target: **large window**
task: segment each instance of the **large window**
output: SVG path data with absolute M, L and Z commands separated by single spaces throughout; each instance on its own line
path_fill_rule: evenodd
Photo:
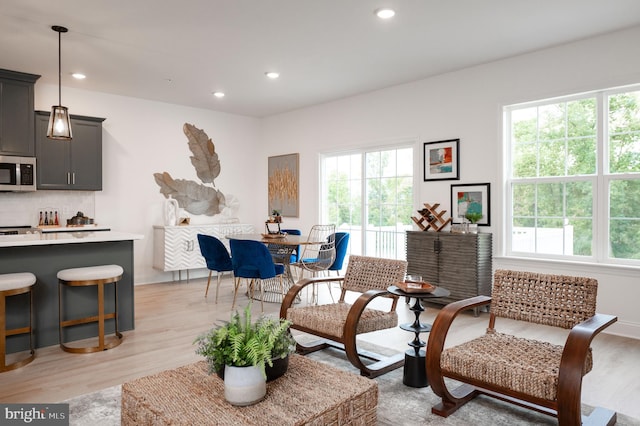
M 377 257 L 405 259 L 405 231 L 411 229 L 411 215 L 413 208 L 413 146 L 394 147 L 394 148 L 325 155 L 322 159 L 321 173 L 322 193 L 321 206 L 323 223 L 335 223 L 338 230 L 350 233 L 350 253 Z
M 577 96 L 505 107 L 505 138 L 508 147 L 507 194 L 507 249 L 509 254 L 542 257 L 572 258 L 609 263 L 623 263 L 640 264 L 640 86 L 619 90 L 611 90 Z

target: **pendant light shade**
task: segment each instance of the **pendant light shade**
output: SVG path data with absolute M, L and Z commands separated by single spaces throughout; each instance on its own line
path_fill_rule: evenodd
M 67 28 L 60 26 L 52 26 L 52 30 L 58 32 L 58 61 L 59 67 L 58 71 L 59 89 L 59 101 L 57 106 L 52 106 L 51 112 L 47 129 L 47 137 L 51 139 L 66 140 L 72 140 L 72 133 L 70 121 L 70 118 L 67 107 L 62 106 L 61 101 L 61 33 L 69 31 Z

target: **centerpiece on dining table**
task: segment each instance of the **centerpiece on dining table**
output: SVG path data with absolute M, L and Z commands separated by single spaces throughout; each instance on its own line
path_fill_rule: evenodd
M 282 217 L 278 210 L 273 210 L 271 214 L 265 223 L 265 234 L 261 234 L 266 238 L 281 238 L 286 236 L 286 233 L 282 232 L 280 226 L 282 222 Z

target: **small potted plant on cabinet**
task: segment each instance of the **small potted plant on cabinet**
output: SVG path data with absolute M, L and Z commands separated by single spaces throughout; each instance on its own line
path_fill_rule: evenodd
M 276 320 L 261 318 L 253 324 L 251 321 L 251 305 L 247 305 L 242 316 L 236 311 L 232 316 L 230 321 L 211 329 L 194 340 L 197 345 L 196 354 L 204 356 L 208 364 L 210 373 L 216 373 L 224 379 L 225 399 L 233 405 L 245 406 L 253 404 L 263 399 L 266 393 L 266 377 L 265 366 L 272 366 L 273 350 L 278 340 L 282 339 L 283 333 L 289 333 L 290 322 L 283 320 Z
M 482 213 L 478 212 L 468 212 L 465 214 L 465 218 L 471 223 L 469 226 L 469 232 L 472 233 L 477 233 L 478 231 L 478 227 L 477 222 L 483 217 Z

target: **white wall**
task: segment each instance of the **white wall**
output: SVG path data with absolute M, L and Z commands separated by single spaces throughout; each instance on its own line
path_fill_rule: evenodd
M 494 234 L 494 266 L 516 268 L 558 273 L 590 274 L 600 280 L 598 307 L 600 312 L 618 315 L 619 321 L 610 331 L 640 338 L 640 310 L 635 308 L 640 295 L 637 269 L 573 265 L 565 263 L 535 262 L 519 262 L 503 258 L 502 145 L 502 105 L 640 82 L 640 26 L 628 30 L 467 69 L 330 103 L 315 106 L 264 119 L 261 135 L 263 143 L 262 157 L 299 152 L 301 167 L 301 214 L 296 223 L 305 230 L 318 220 L 318 161 L 320 153 L 364 145 L 373 146 L 396 140 L 415 139 L 418 186 L 415 203 L 417 208 L 424 202 L 438 202 L 450 211 L 450 184 L 491 182 L 491 227 L 481 229 Z M 422 143 L 460 137 L 460 181 L 422 182 Z M 266 162 L 260 164 L 260 176 L 266 176 Z
M 87 198 L 95 197 L 95 219 L 117 230 L 144 234 L 145 239 L 135 243 L 135 284 L 171 280 L 173 275 L 152 269 L 152 226 L 162 223 L 163 198 L 153 178 L 153 172 L 168 171 L 173 177 L 198 180 L 189 160 L 187 141 L 181 126 L 187 121 L 204 130 L 214 141 L 222 163 L 222 172 L 216 183 L 223 192 L 234 194 L 240 201 L 239 219 L 260 228 L 267 211 L 266 182 L 268 156 L 300 152 L 300 218 L 285 218 L 285 226 L 306 230 L 318 220 L 318 167 L 319 153 L 352 147 L 382 145 L 400 141 L 415 140 L 417 188 L 416 209 L 423 202 L 438 202 L 450 210 L 450 183 L 490 182 L 492 191 L 492 226 L 481 230 L 494 233 L 495 266 L 563 273 L 585 273 L 600 279 L 599 311 L 619 315 L 614 332 L 640 337 L 640 311 L 635 308 L 635 302 L 640 296 L 637 269 L 571 265 L 566 263 L 526 262 L 502 258 L 503 248 L 501 176 L 502 172 L 501 107 L 506 104 L 640 82 L 640 26 L 625 31 L 529 54 L 260 120 L 251 118 L 63 87 L 63 102 L 73 114 L 105 117 L 103 137 L 104 191 L 85 194 Z M 461 181 L 422 182 L 422 142 L 461 138 Z M 36 109 L 48 110 L 57 100 L 57 87 L 36 83 Z
M 134 242 L 135 284 L 172 280 L 172 274 L 152 269 L 153 241 L 152 225 L 163 225 L 163 204 L 165 199 L 154 180 L 153 173 L 167 171 L 173 177 L 200 182 L 189 159 L 191 152 L 188 147 L 188 141 L 182 130 L 184 123 L 190 123 L 204 130 L 213 141 L 223 169 L 215 184 L 224 194 L 232 194 L 240 200 L 238 216 L 242 222 L 256 224 L 264 220 L 264 214 L 259 215 L 253 207 L 257 183 L 260 179 L 253 164 L 261 160 L 252 154 L 259 141 L 259 123 L 257 119 L 120 96 L 63 88 L 63 102 L 72 114 L 105 117 L 103 124 L 103 191 L 84 194 L 88 197 L 95 197 L 95 219 L 98 224 L 110 226 L 113 230 L 143 234 L 145 239 Z M 36 110 L 48 110 L 57 100 L 57 86 L 36 84 Z M 55 191 L 38 191 L 35 195 L 42 197 Z M 208 218 L 191 217 L 197 222 L 206 222 Z

